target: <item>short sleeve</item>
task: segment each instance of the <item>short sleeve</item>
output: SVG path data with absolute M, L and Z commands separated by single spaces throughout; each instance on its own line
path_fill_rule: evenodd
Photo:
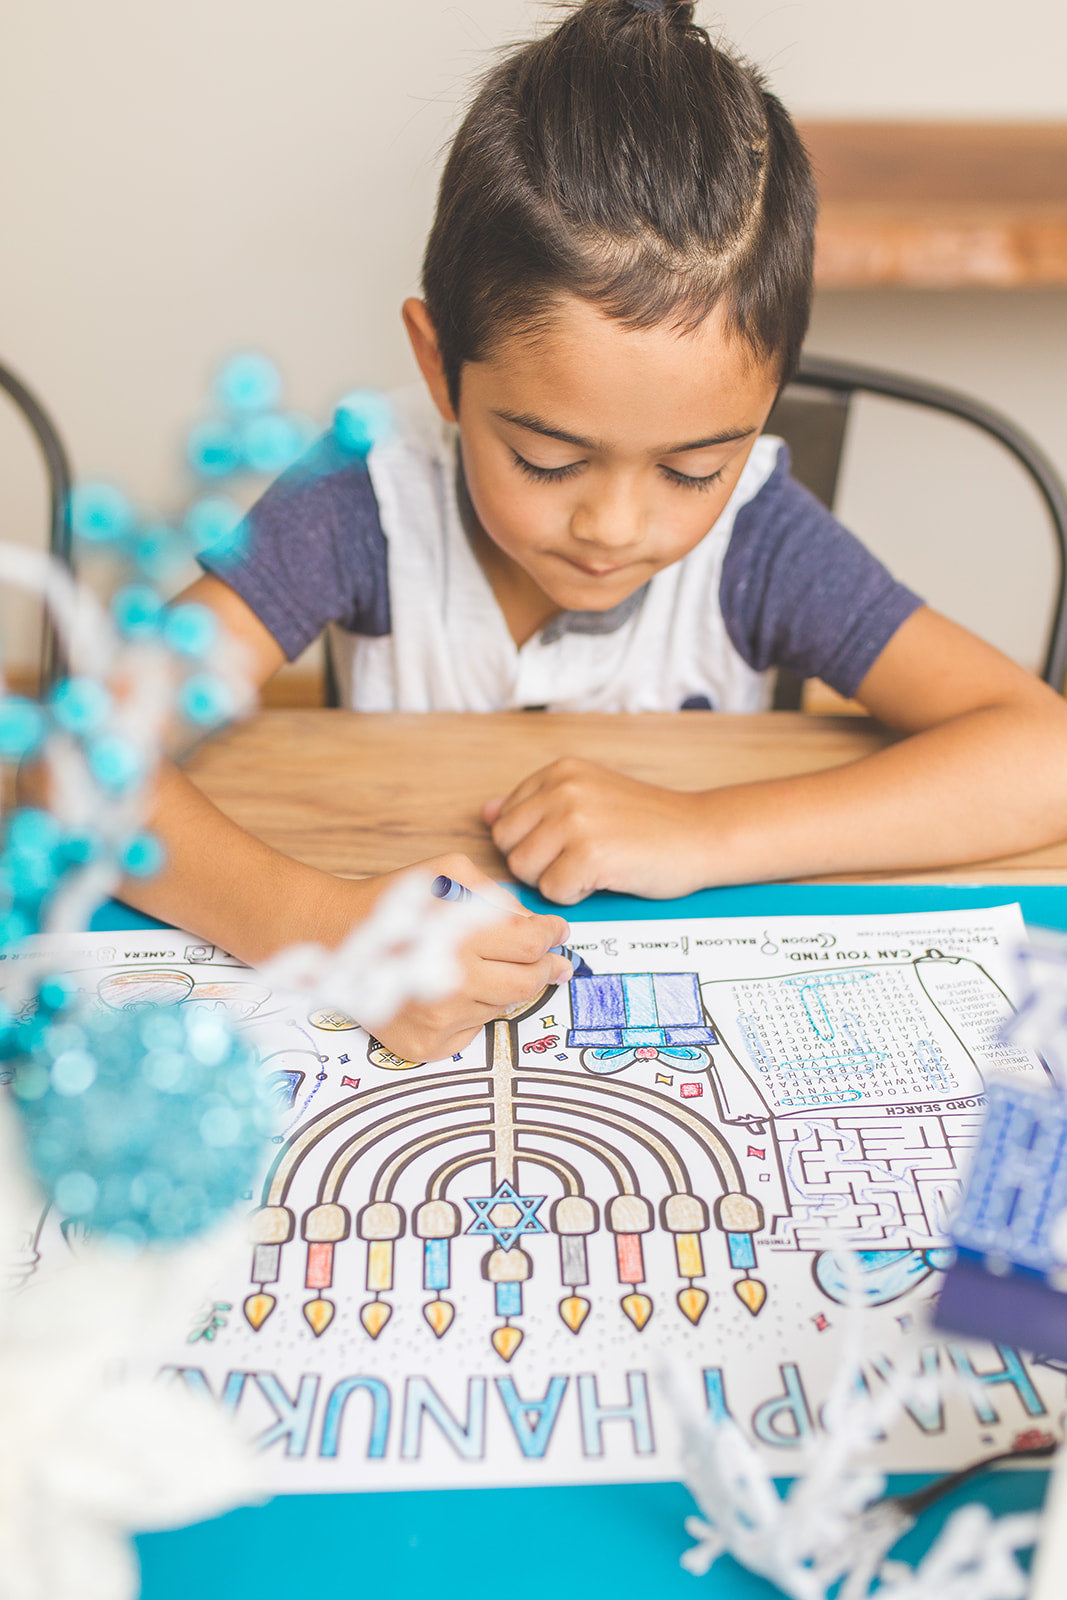
M 898 628 L 923 602 L 899 581 L 803 487 L 789 475 L 789 452 L 783 445 L 773 472 L 753 499 L 739 510 L 724 559 L 720 585 L 720 605 L 730 639 L 753 669 L 784 668 L 804 678 L 817 677 L 844 696 L 851 697 Z
M 362 635 L 380 636 L 390 633 L 387 548 L 374 492 L 364 461 L 343 450 L 332 435 L 326 435 L 298 462 L 270 486 L 248 514 L 238 539 L 243 554 L 234 561 L 203 552 L 199 563 L 240 595 L 273 635 L 289 660 L 293 660 L 333 622 Z

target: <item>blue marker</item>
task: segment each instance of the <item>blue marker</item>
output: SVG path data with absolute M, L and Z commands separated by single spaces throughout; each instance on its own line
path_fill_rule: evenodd
M 440 900 L 459 903 L 474 902 L 488 903 L 467 887 L 445 875 L 438 875 L 430 885 L 430 893 Z M 592 970 L 583 958 L 566 946 L 551 947 L 551 953 L 559 954 L 571 962 L 575 977 L 589 977 L 593 975 Z

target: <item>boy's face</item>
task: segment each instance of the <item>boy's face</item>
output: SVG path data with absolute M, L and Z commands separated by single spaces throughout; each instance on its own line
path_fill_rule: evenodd
M 502 338 L 486 359 L 463 366 L 458 416 L 452 411 L 443 382 L 428 369 L 414 323 L 413 302 L 404 309 L 417 355 L 442 415 L 459 422 L 463 461 L 471 502 L 488 543 L 479 554 L 496 589 L 520 598 L 530 616 L 564 610 L 602 611 L 616 606 L 657 572 L 683 558 L 711 529 L 733 490 L 776 396 L 778 371 L 759 362 L 748 343 L 725 333 L 715 312 L 688 335 L 663 326 L 630 331 L 583 301 L 568 297 L 559 302 L 545 331 Z

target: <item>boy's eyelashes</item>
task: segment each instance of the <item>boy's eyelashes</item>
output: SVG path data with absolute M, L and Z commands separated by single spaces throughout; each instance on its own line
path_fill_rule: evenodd
M 512 448 L 511 452 L 515 464 L 521 472 L 535 482 L 546 483 L 559 483 L 574 477 L 586 463 L 580 461 L 553 468 L 539 467 L 524 458 Z M 661 463 L 659 469 L 669 481 L 681 487 L 705 491 L 721 480 L 726 467 L 719 468 L 715 473 L 702 476 L 684 474 Z
M 660 463 L 659 470 L 672 482 L 683 487 L 700 490 L 708 489 L 721 480 L 725 471 L 725 466 L 710 474 L 702 476 L 694 476 L 681 473 Z
M 544 483 L 556 483 L 564 481 L 576 475 L 584 464 L 581 461 L 554 468 L 541 468 L 523 458 L 516 450 L 510 449 L 514 462 L 522 473 L 534 481 Z

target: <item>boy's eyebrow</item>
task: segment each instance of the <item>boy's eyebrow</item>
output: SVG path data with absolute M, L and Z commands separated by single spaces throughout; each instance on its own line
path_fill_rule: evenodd
M 605 453 L 605 446 L 594 440 L 587 439 L 554 427 L 532 414 L 517 414 L 497 409 L 493 414 L 506 421 L 530 431 L 594 452 Z M 758 429 L 753 428 L 729 430 L 700 439 L 664 448 L 653 453 L 659 455 L 674 455 L 739 441 L 748 437 Z

